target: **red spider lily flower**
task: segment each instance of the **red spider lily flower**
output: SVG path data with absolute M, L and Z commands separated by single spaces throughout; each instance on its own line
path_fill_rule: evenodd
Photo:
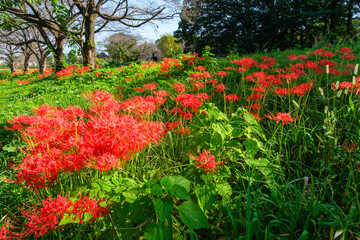
M 259 93 L 263 93 L 267 91 L 263 85 L 259 85 L 261 86 L 257 86 L 254 88 L 250 88 L 251 91 Z
M 260 117 L 259 118 L 259 114 L 251 112 L 248 112 L 253 115 L 256 121 L 261 121 L 259 120 L 265 119 Z
M 285 88 L 276 88 L 274 92 L 275 92 L 275 94 L 281 97 L 288 94 L 288 93 L 291 91 Z
M 12 120 L 12 130 L 20 132 L 27 143 L 27 149 L 25 157 L 18 167 L 16 182 L 24 183 L 32 189 L 42 188 L 50 185 L 57 180 L 59 173 L 66 172 L 79 171 L 84 168 L 94 168 L 103 171 L 118 167 L 130 160 L 132 155 L 149 144 L 158 142 L 166 132 L 164 124 L 157 122 L 142 121 L 130 115 L 126 115 L 119 112 L 120 108 L 135 114 L 151 113 L 165 101 L 163 98 L 150 96 L 146 98 L 132 99 L 127 104 L 123 102 L 121 105 L 105 92 L 98 91 L 87 96 L 93 103 L 86 115 L 81 108 L 70 106 L 66 109 L 44 106 L 34 110 L 35 116 L 23 115 Z M 126 109 L 130 105 L 131 109 Z
M 140 92 L 144 92 L 146 90 L 143 88 L 134 88 L 134 90 Z
M 190 131 L 188 127 L 184 128 L 181 128 L 179 132 L 178 130 L 178 132 L 180 136 L 184 134 L 187 135 L 191 134 L 190 133 Z
M 179 116 L 185 120 L 191 120 L 193 116 L 193 114 L 189 111 L 181 111 L 180 113 L 179 111 Z
M 78 200 L 74 203 L 66 198 L 59 195 L 56 198 L 52 199 L 49 197 L 42 201 L 42 207 L 34 210 L 22 210 L 23 216 L 30 220 L 27 222 L 25 231 L 22 233 L 24 236 L 28 236 L 32 234 L 37 238 L 42 236 L 49 232 L 63 227 L 58 225 L 61 221 L 64 216 L 68 215 L 72 216 L 75 220 L 79 219 L 81 224 L 83 222 L 82 219 L 83 214 L 87 213 L 91 213 L 93 217 L 88 221 L 92 221 L 99 217 L 103 216 L 109 213 L 109 210 L 99 205 L 100 200 L 92 200 L 87 197 L 83 197 Z
M 303 96 L 305 94 L 310 91 L 313 85 L 313 83 L 309 82 L 311 83 L 305 83 L 298 86 L 294 88 L 290 91 L 292 95 L 298 94 L 299 96 Z
M 259 68 L 263 69 L 267 69 L 268 68 L 273 67 L 274 63 L 275 65 L 275 60 L 274 58 L 266 57 L 268 56 L 263 56 L 261 59 L 265 62 L 260 63 L 260 64 Z
M 204 87 L 205 87 L 205 83 L 201 82 L 194 82 L 194 84 L 193 84 L 197 91 L 199 89 L 200 87 L 200 89 Z
M 141 96 L 135 96 L 135 97 L 122 102 L 120 105 L 120 109 L 123 109 L 125 112 L 133 114 L 136 116 L 140 116 L 144 114 L 147 116 L 151 114 L 161 107 L 160 106 L 164 103 L 164 99 L 160 97 L 155 98 L 150 96 L 144 98 Z
M 353 64 L 347 64 L 343 67 L 348 68 L 354 69 L 355 67 L 355 65 Z
M 298 58 L 297 55 L 293 54 L 292 54 L 286 58 L 289 58 L 287 59 L 291 61 L 297 59 Z
M 352 82 L 344 82 L 340 83 L 338 88 L 341 89 L 349 88 L 350 89 L 354 87 L 352 86 L 354 86 Z M 334 82 L 333 85 L 334 86 L 336 86 Z
M 329 74 L 335 75 L 338 76 L 340 75 L 340 71 L 333 68 L 330 68 L 329 70 Z
M 259 104 L 252 104 L 248 107 L 251 109 L 260 109 L 264 107 L 262 106 L 257 105 Z
M 173 67 L 179 68 L 180 67 L 180 63 L 179 60 L 175 59 L 167 58 L 163 58 L 163 62 L 161 64 L 161 68 L 160 73 L 165 75 L 169 75 L 168 73 L 172 68 Z
M 198 66 L 193 68 L 196 70 L 199 71 L 205 71 L 206 67 L 205 69 L 205 66 Z
M 27 227 L 26 231 L 33 235 L 37 238 L 42 236 L 51 231 L 60 228 L 58 225 L 68 209 L 72 206 L 72 202 L 63 197 L 59 195 L 57 198 L 52 199 L 49 197 L 42 201 L 42 207 L 36 210 L 23 210 L 21 214 L 30 220 L 27 223 Z
M 218 80 L 214 79 L 210 79 L 207 81 L 211 84 L 217 84 L 218 82 Z
M 112 99 L 114 97 L 111 94 L 105 91 L 99 90 L 95 90 L 95 91 L 91 93 L 91 92 L 84 93 L 83 95 L 86 99 L 91 101 L 96 104 L 99 103 L 103 103 Z
M 197 61 L 197 56 L 195 55 L 187 55 L 189 56 L 185 56 L 180 60 L 188 64 L 189 65 L 194 65 Z
M 194 73 L 190 74 L 190 78 L 193 79 L 204 79 L 211 78 L 211 76 L 209 72 L 202 72 L 200 73 Z
M 246 57 L 246 58 L 230 61 L 234 64 L 236 64 L 248 69 L 255 66 L 258 66 L 258 62 L 256 60 L 249 57 Z
M 229 70 L 230 71 L 234 69 L 230 66 L 226 67 L 224 67 L 224 70 Z
M 18 84 L 21 85 L 30 83 L 30 81 L 25 81 L 27 80 L 23 81 L 17 81 Z
M 171 130 L 181 125 L 181 122 L 180 121 L 176 121 L 174 122 L 170 122 L 166 124 L 166 128 L 169 130 Z
M 337 63 L 329 60 L 328 59 L 324 59 L 319 61 L 319 66 L 324 66 L 329 65 L 329 67 L 332 67 L 337 66 Z
M 222 78 L 230 74 L 224 71 L 220 71 L 218 72 L 213 73 L 217 76 Z
M 343 69 L 341 75 L 346 76 L 352 75 L 352 72 L 351 71 L 347 69 Z
M 145 89 L 150 90 L 155 90 L 157 87 L 158 86 L 154 83 L 147 83 L 149 84 L 145 84 L 143 85 Z
M 145 63 L 141 62 L 143 63 L 139 63 L 143 66 L 141 67 L 139 68 L 142 69 L 143 69 L 156 66 L 160 65 L 160 63 L 153 62 Z
M 8 228 L 5 228 L 5 226 L 1 226 L 0 231 L 0 239 L 4 239 L 5 240 L 13 238 L 10 236 L 12 235 Z
M 179 113 L 183 110 L 179 107 L 175 107 L 171 110 L 167 112 L 171 112 L 174 116 L 176 113 Z
M 224 92 L 224 91 L 227 87 L 223 84 L 219 84 L 215 87 L 215 91 L 218 93 Z
M 92 218 L 88 221 L 92 222 L 97 218 L 105 215 L 109 213 L 109 210 L 105 208 L 100 206 L 99 204 L 102 200 L 98 200 L 90 199 L 86 196 L 81 198 L 71 205 L 73 205 L 73 210 L 70 211 L 74 220 L 79 219 L 79 223 L 83 223 L 82 218 L 85 213 L 89 213 L 92 214 Z
M 243 67 L 238 67 L 240 68 L 234 69 L 234 70 L 239 73 L 246 72 L 247 70 L 247 69 Z
M 154 91 L 154 94 L 159 97 L 166 97 L 170 95 L 170 93 L 163 90 L 157 90 L 159 91 Z
M 334 56 L 335 56 L 332 52 L 328 51 L 327 51 L 324 49 L 320 48 L 320 49 L 315 50 L 312 52 L 309 53 L 317 56 L 327 57 L 332 58 Z
M 264 98 L 264 96 L 259 92 L 260 93 L 255 93 L 250 96 L 247 95 L 246 98 L 246 100 L 250 101 L 249 100 L 259 101 L 259 100 Z
M 202 105 L 202 101 L 195 95 L 189 94 L 185 94 L 181 95 L 178 95 L 175 100 L 183 107 L 186 107 L 190 108 L 193 112 L 196 112 L 198 108 L 198 107 Z
M 276 118 L 271 112 L 271 115 L 264 115 L 268 118 L 276 121 L 277 125 L 280 122 L 282 122 L 282 125 L 287 124 L 290 122 L 293 122 L 297 120 L 299 118 L 291 118 L 290 114 L 286 113 L 284 113 L 278 112 Z
M 345 151 L 349 151 L 350 152 L 356 149 L 357 148 L 357 144 L 353 143 L 350 145 L 347 144 L 347 142 L 345 142 L 344 145 L 342 145 Z
M 349 60 L 350 61 L 354 59 L 354 55 L 352 54 L 345 54 L 342 58 L 346 60 Z
M 124 88 L 121 86 L 116 86 L 117 91 L 118 90 L 122 90 Z
M 206 100 L 210 99 L 211 95 L 210 97 L 207 93 L 199 93 L 195 95 L 194 96 L 194 97 L 200 99 L 202 101 L 208 101 Z
M 239 96 L 235 94 L 227 94 L 229 95 L 224 95 L 225 100 L 230 101 L 238 101 L 239 100 Z
M 340 53 L 343 54 L 347 54 L 351 52 L 353 52 L 353 51 L 346 47 L 345 47 L 341 49 L 340 48 Z
M 251 75 L 255 78 L 260 79 L 265 79 L 267 75 L 267 73 L 263 72 L 255 72 Z
M 310 60 L 309 60 L 304 63 L 304 67 L 308 69 L 317 69 L 318 67 L 318 65 L 314 62 Z
M 175 91 L 176 91 L 180 94 L 186 91 L 185 86 L 184 84 L 180 83 L 175 83 L 174 86 Z
M 205 172 L 213 172 L 218 164 L 219 166 L 220 164 L 220 163 L 215 161 L 215 156 L 214 156 L 208 151 L 204 150 L 201 154 L 199 151 L 199 156 L 197 157 L 189 153 L 189 157 L 197 162 L 194 163 L 195 166 L 199 168 L 203 168 Z
M 126 78 L 123 78 L 122 81 L 128 82 L 132 81 L 132 78 L 130 77 Z

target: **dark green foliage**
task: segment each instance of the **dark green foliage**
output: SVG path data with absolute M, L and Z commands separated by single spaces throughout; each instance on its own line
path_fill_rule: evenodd
M 185 51 L 192 51 L 200 53 L 202 48 L 209 45 L 217 55 L 223 56 L 231 52 L 247 53 L 257 51 L 264 51 L 293 48 L 297 46 L 310 47 L 326 37 L 328 42 L 352 40 L 356 40 L 356 27 L 359 10 L 359 1 L 354 0 L 340 1 L 319 1 L 311 0 L 307 1 L 287 0 L 272 1 L 254 0 L 235 1 L 223 0 L 204 0 L 197 4 L 183 9 L 183 18 L 179 24 L 179 29 L 175 32 L 175 36 L 183 41 L 185 45 Z M 192 9 L 198 13 L 191 16 L 186 16 L 186 10 Z

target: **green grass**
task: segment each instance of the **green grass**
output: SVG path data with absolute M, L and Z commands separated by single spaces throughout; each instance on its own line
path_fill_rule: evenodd
M 358 145 L 352 149 L 344 149 L 345 144 L 358 144 L 360 137 L 360 99 L 356 93 L 346 90 L 333 90 L 329 84 L 354 80 L 352 76 L 327 74 L 325 65 L 321 75 L 304 68 L 305 74 L 295 81 L 283 82 L 282 88 L 294 87 L 313 80 L 312 89 L 302 96 L 289 94 L 282 97 L 277 96 L 269 89 L 259 103 L 263 107 L 256 111 L 264 119 L 258 122 L 246 111 L 251 103 L 256 103 L 245 98 L 256 84 L 244 79 L 255 72 L 263 71 L 270 75 L 276 75 L 275 69 L 283 69 L 288 72 L 297 63 L 305 63 L 308 59 L 316 62 L 324 58 L 308 54 L 308 50 L 262 53 L 250 56 L 260 62 L 263 55 L 275 58 L 276 62 L 274 66 L 264 70 L 253 68 L 245 72 L 229 71 L 229 75 L 222 79 L 213 74 L 229 66 L 236 67 L 229 58 L 222 59 L 200 60 L 194 66 L 202 65 L 216 78 L 229 87 L 225 93 L 241 95 L 239 102 L 228 103 L 209 83 L 203 90 L 193 90 L 189 78 L 195 67 L 185 63 L 179 68 L 173 67 L 169 76 L 162 74 L 159 66 L 142 69 L 139 65 L 128 66 L 121 69 L 98 69 L 103 75 L 96 78 L 97 70 L 61 79 L 49 77 L 38 80 L 35 73 L 7 78 L 9 82 L 0 82 L 0 147 L 0 169 L 1 177 L 14 179 L 15 171 L 9 168 L 9 164 L 20 163 L 25 155 L 17 149 L 26 146 L 19 133 L 14 133 L 4 128 L 14 116 L 31 115 L 33 108 L 45 104 L 66 108 L 72 104 L 87 109 L 91 103 L 83 98 L 83 93 L 99 89 L 111 92 L 120 102 L 136 95 L 149 96 L 152 92 L 137 93 L 133 88 L 142 87 L 143 83 L 155 82 L 160 89 L 170 92 L 171 96 L 163 107 L 146 119 L 167 122 L 179 120 L 178 116 L 173 116 L 167 111 L 180 104 L 175 103 L 176 94 L 171 84 L 180 82 L 186 84 L 189 93 L 205 92 L 212 96 L 209 102 L 201 107 L 208 115 L 197 113 L 191 121 L 181 120 L 184 127 L 190 128 L 190 135 L 181 135 L 176 131 L 170 131 L 159 144 L 153 144 L 137 154 L 121 168 L 102 173 L 93 169 L 85 169 L 78 173 L 61 173 L 59 179 L 52 188 L 42 189 L 35 193 L 24 186 L 3 182 L 0 191 L 0 222 L 4 223 L 7 216 L 22 218 L 18 206 L 33 201 L 40 205 L 42 197 L 49 196 L 56 197 L 60 192 L 75 198 L 82 194 L 109 200 L 111 214 L 91 223 L 74 223 L 44 236 L 43 239 L 118 239 L 165 238 L 180 239 L 355 239 L 360 237 L 359 221 L 360 207 L 359 184 L 360 151 Z M 221 164 L 213 173 L 204 173 L 202 169 L 194 167 L 190 155 L 197 155 L 205 149 L 211 152 Z M 284 125 L 265 117 L 279 112 L 288 113 L 297 120 Z M 352 61 L 343 60 L 338 56 L 328 60 L 337 62 L 335 69 L 342 71 L 348 63 L 357 64 L 358 56 Z M 308 56 L 306 61 L 289 61 L 286 57 L 292 54 Z M 181 181 L 171 191 L 169 176 Z M 192 207 L 188 220 L 184 219 L 182 209 Z M 17 80 L 24 81 L 33 78 L 29 84 L 18 85 Z M 332 46 L 328 50 L 336 53 L 341 47 Z M 126 82 L 121 79 L 132 77 L 132 82 Z M 231 56 L 236 60 L 246 56 Z M 202 215 L 206 218 L 207 226 L 203 221 Z M 197 221 L 190 221 L 196 215 Z

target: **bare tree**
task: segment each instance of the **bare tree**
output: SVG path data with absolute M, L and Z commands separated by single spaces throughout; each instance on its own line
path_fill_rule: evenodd
M 63 44 L 65 39 L 71 39 L 77 42 L 81 48 L 83 59 L 83 64 L 95 69 L 95 34 L 105 29 L 134 28 L 139 27 L 151 21 L 169 19 L 178 13 L 173 11 L 168 11 L 169 6 L 176 6 L 177 1 L 161 1 L 119 0 L 61 0 L 57 1 L 53 0 L 45 0 L 40 2 L 29 0 L 20 0 L 14 1 L 4 0 L 0 0 L 0 13 L 2 12 L 5 17 L 11 14 L 25 21 L 29 24 L 34 24 L 38 29 L 40 33 L 52 52 L 57 62 L 57 70 L 63 59 Z
M 39 72 L 43 73 L 46 68 L 46 60 L 50 53 L 49 47 L 41 36 L 39 31 L 34 27 L 25 27 L 19 30 L 21 38 L 23 40 L 23 44 L 22 45 L 29 49 L 31 53 L 35 56 L 38 62 Z
M 72 8 L 63 4 L 63 1 L 47 0 L 43 1 L 21 0 L 12 1 L 0 0 L 0 13 L 2 18 L 8 21 L 20 22 L 20 24 L 25 22 L 28 25 L 32 25 L 38 29 L 39 33 L 53 55 L 55 60 L 56 70 L 60 70 L 63 66 L 63 53 L 65 40 L 75 34 L 70 30 L 73 26 L 74 20 L 78 16 L 71 14 L 73 13 Z
M 78 11 L 74 15 L 80 14 L 82 21 L 80 27 L 78 42 L 81 47 L 84 61 L 84 65 L 88 66 L 95 67 L 95 34 L 103 30 L 111 28 L 119 29 L 119 27 L 126 28 L 134 28 L 139 27 L 151 21 L 169 19 L 173 17 L 176 13 L 169 11 L 165 11 L 167 8 L 166 2 L 156 1 L 158 2 L 148 1 L 136 1 L 122 0 L 118 1 L 114 0 L 74 0 L 73 3 L 76 7 Z
M 12 74 L 13 73 L 16 71 L 15 66 L 15 62 L 17 58 L 19 55 L 19 49 L 17 49 L 15 45 L 9 44 L 6 41 L 2 42 L 0 37 L 0 59 L 5 60 L 5 61 L 9 66 Z

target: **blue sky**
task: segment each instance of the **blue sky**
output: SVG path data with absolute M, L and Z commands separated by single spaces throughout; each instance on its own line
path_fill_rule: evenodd
M 140 36 L 147 42 L 153 43 L 163 35 L 168 34 L 173 34 L 174 31 L 177 30 L 178 26 L 178 22 L 180 21 L 180 17 L 176 17 L 176 18 L 168 20 L 163 20 L 162 22 L 158 21 L 154 22 L 154 24 L 150 24 L 148 23 L 138 28 L 133 28 L 129 29 L 129 33 L 131 34 Z M 105 42 L 106 39 L 113 34 L 117 33 L 115 32 L 108 32 L 104 31 L 95 35 L 95 41 L 99 43 L 100 42 Z M 101 46 L 98 46 L 99 51 L 101 48 Z
M 175 30 L 177 30 L 180 19 L 179 17 L 173 19 L 164 21 L 161 23 L 162 22 L 157 22 L 156 24 L 157 28 L 152 24 L 146 24 L 137 30 L 136 32 L 140 35 L 148 42 L 154 42 L 158 39 L 163 35 L 167 34 L 171 34 L 172 35 Z

